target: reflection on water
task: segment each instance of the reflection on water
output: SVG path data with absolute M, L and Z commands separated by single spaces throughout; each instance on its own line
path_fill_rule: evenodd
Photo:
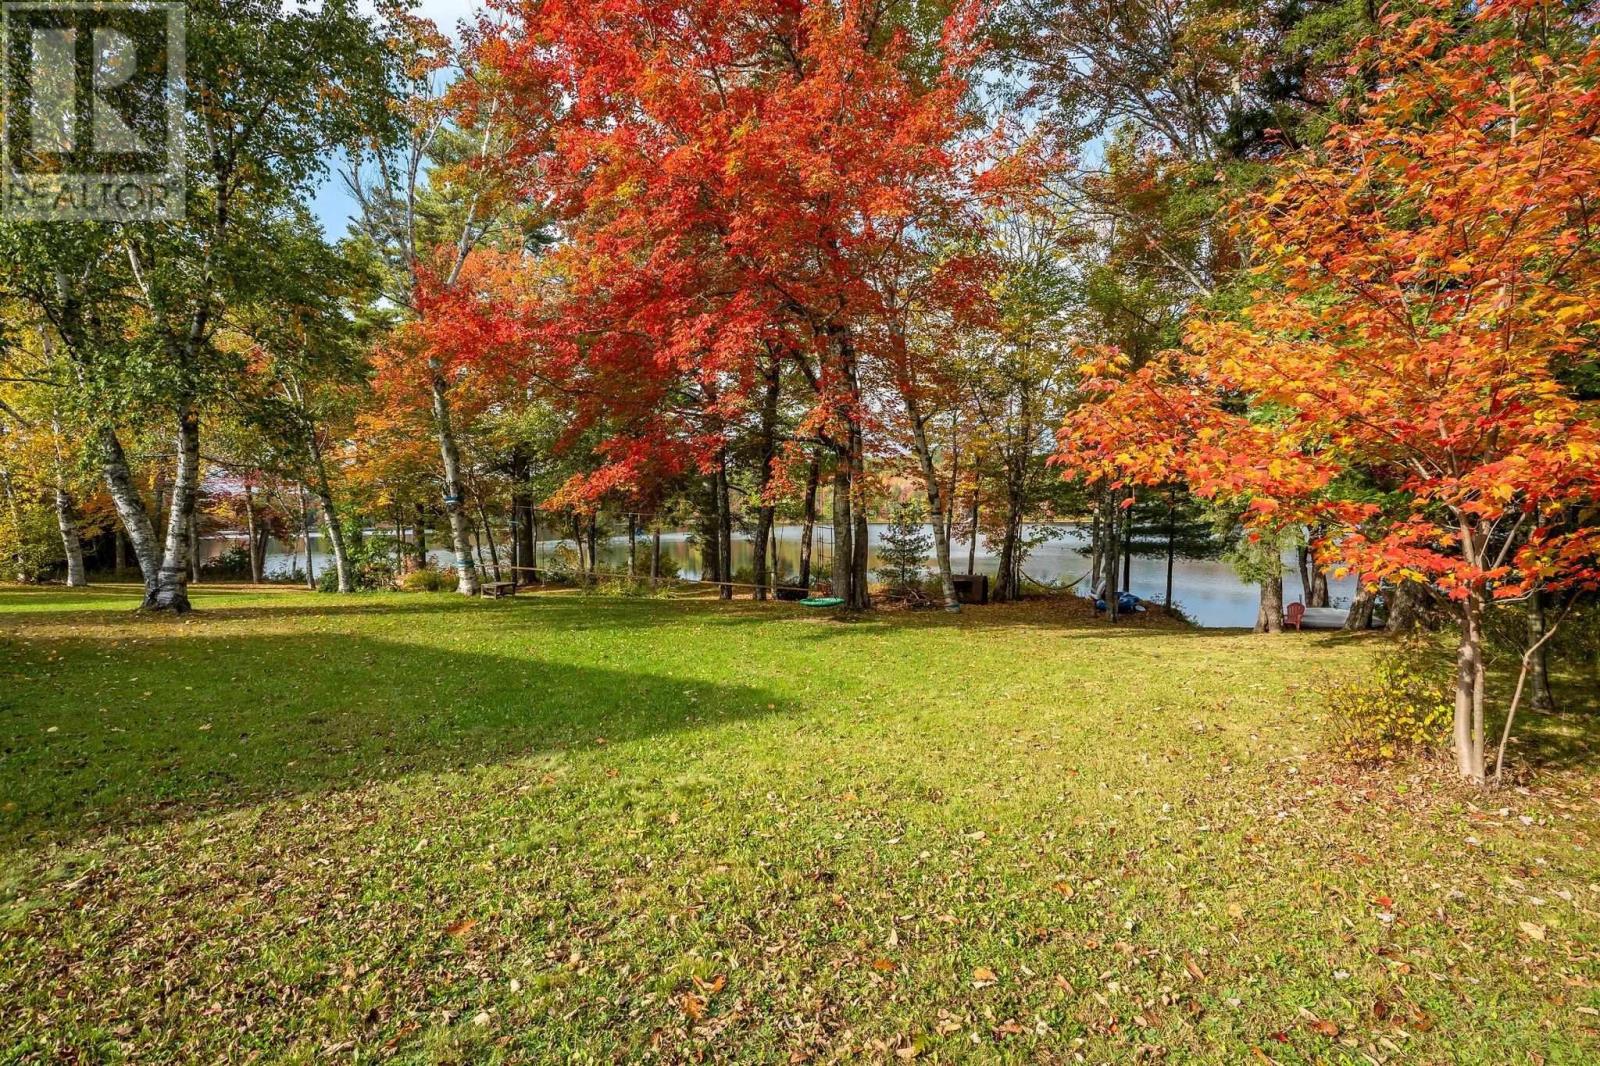
M 1226 562 L 1176 560 L 1174 568 L 1174 599 L 1201 625 L 1215 627 L 1248 627 L 1254 624 L 1258 602 L 1257 587 L 1244 583 Z M 1079 591 L 1084 593 L 1090 562 L 1083 550 L 1085 540 L 1069 533 L 1036 545 L 1022 568 L 1029 579 L 1049 586 L 1080 581 Z M 700 577 L 700 552 L 686 532 L 663 532 L 661 539 L 663 557 L 676 565 L 678 576 L 692 579 Z M 1132 590 L 1143 599 L 1160 603 L 1165 589 L 1165 558 L 1134 558 L 1132 568 Z M 305 566 L 302 546 L 272 540 L 264 563 L 267 576 L 283 577 Z M 791 580 L 799 573 L 800 527 L 791 525 L 777 527 L 779 571 Z M 627 538 L 615 537 L 601 544 L 600 570 L 626 571 Z M 831 529 L 820 527 L 815 532 L 813 574 L 826 575 L 832 559 Z M 735 571 L 753 572 L 753 546 L 750 540 L 736 535 L 734 545 Z M 243 542 L 243 538 L 206 537 L 201 556 L 208 560 Z M 995 574 L 999 558 L 980 538 L 976 554 L 976 572 Z M 437 535 L 430 537 L 430 559 L 438 566 L 453 566 L 453 553 L 440 545 L 447 542 Z M 1354 590 L 1354 578 L 1339 580 L 1329 579 L 1334 604 L 1347 603 Z M 1286 556 L 1285 599 L 1291 601 L 1301 596 L 1292 556 Z M 957 572 L 966 572 L 970 548 L 964 541 L 952 544 L 952 563 Z M 331 556 L 317 549 L 318 539 L 314 534 L 312 561 L 317 574 L 331 564 Z M 638 544 L 640 570 L 648 572 L 650 545 L 649 535 L 641 535 Z M 870 566 L 879 564 L 877 548 L 885 525 L 872 524 Z M 542 566 L 552 550 L 571 541 L 540 540 L 539 561 Z M 509 543 L 499 544 L 502 565 L 509 562 Z M 481 559 L 487 569 L 487 550 Z

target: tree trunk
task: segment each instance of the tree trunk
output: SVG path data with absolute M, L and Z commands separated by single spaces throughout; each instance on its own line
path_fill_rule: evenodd
M 300 526 L 304 547 L 305 571 L 305 578 L 308 590 L 316 591 L 317 586 L 310 537 L 311 529 L 305 491 L 302 485 L 297 491 L 300 517 Z
M 866 509 L 863 498 L 864 471 L 859 465 L 852 481 L 852 514 L 855 524 L 852 543 L 853 553 L 853 609 L 865 610 L 871 607 L 869 584 L 867 580 L 870 548 L 870 531 Z
M 519 513 L 514 498 L 509 511 L 509 544 L 510 554 L 508 565 L 511 575 L 511 580 L 514 584 L 518 581 L 521 570 L 529 564 L 523 550 L 523 536 Z
M 1117 622 L 1121 616 L 1118 584 L 1119 570 L 1118 558 L 1121 545 L 1121 535 L 1119 527 L 1120 514 L 1116 504 L 1114 491 L 1107 489 L 1104 494 L 1104 517 L 1101 525 L 1104 544 L 1104 572 L 1103 597 L 1106 604 L 1106 617 L 1109 622 Z
M 114 551 L 113 568 L 119 576 L 127 569 L 127 542 L 126 537 L 120 527 L 113 527 L 111 534 L 113 539 Z
M 835 465 L 832 506 L 833 550 L 831 579 L 833 596 L 842 598 L 847 605 L 853 605 L 853 552 L 854 525 L 851 515 L 849 457 L 840 455 Z
M 458 444 L 453 430 L 447 387 L 438 359 L 429 359 L 432 403 L 444 474 L 444 500 L 451 528 L 452 546 L 456 559 L 458 583 L 457 591 L 463 596 L 476 596 L 479 591 L 479 582 L 473 561 L 468 522 L 463 508 L 465 495 Z
M 1482 652 L 1482 593 L 1474 588 L 1462 604 L 1461 629 L 1458 643 L 1453 724 L 1453 744 L 1458 770 L 1462 776 L 1476 783 L 1484 781 L 1483 679 L 1484 671 Z M 1472 537 L 1470 533 L 1463 536 L 1470 544 Z
M 979 534 L 980 508 L 979 490 L 976 481 L 976 469 L 974 475 L 974 483 L 970 511 L 970 533 L 968 551 L 968 561 L 967 574 L 973 576 L 976 572 L 976 564 L 977 546 Z
M 198 513 L 191 520 L 189 527 L 189 559 L 191 584 L 199 584 L 201 580 L 201 569 Z
M 767 563 L 767 547 L 769 538 L 775 539 L 775 507 L 768 497 L 777 450 L 777 424 L 781 394 L 781 364 L 775 352 L 769 354 L 760 420 L 758 494 L 758 519 L 754 550 L 755 599 L 764 600 L 768 597 L 769 571 Z M 776 582 L 776 565 L 770 570 L 771 584 Z
M 70 496 L 64 487 L 58 485 L 54 493 L 56 514 L 67 565 L 66 582 L 68 588 L 86 587 L 88 583 L 85 570 L 82 545 L 73 504 Z
M 1131 592 L 1131 572 L 1132 546 L 1134 527 L 1134 513 L 1131 506 L 1124 511 L 1122 557 L 1123 572 L 1122 591 Z
M 734 579 L 731 531 L 732 524 L 731 501 L 727 472 L 727 451 L 725 447 L 719 451 L 717 466 L 714 475 L 716 534 L 718 541 L 718 556 L 721 561 L 722 577 L 717 593 L 720 599 L 729 600 L 733 599 L 733 588 L 731 583 Z
M 629 511 L 627 528 L 628 544 L 628 575 L 631 580 L 636 577 L 637 569 L 637 515 Z
M 651 566 L 650 575 L 653 588 L 658 585 L 661 575 L 661 533 L 659 521 L 653 524 L 652 533 Z
M 264 581 L 264 575 L 265 559 L 269 545 L 271 532 L 270 528 L 263 523 L 256 531 L 256 549 L 255 554 L 259 569 L 256 580 Z
M 847 392 L 843 409 L 845 434 L 835 474 L 834 594 L 843 598 L 848 610 L 864 610 L 870 607 L 867 564 L 869 546 L 865 504 L 865 458 L 861 411 L 861 392 L 856 354 L 848 328 L 835 324 L 830 327 L 830 336 L 838 361 L 839 376 Z
M 1418 628 L 1421 618 L 1422 587 L 1416 582 L 1402 580 L 1393 590 L 1385 632 L 1394 635 L 1411 632 Z
M 1370 628 L 1377 594 L 1368 588 L 1365 579 L 1358 575 L 1356 592 L 1352 600 L 1343 629 L 1347 631 L 1364 631 Z
M 1254 629 L 1256 633 L 1281 633 L 1283 629 L 1283 576 L 1279 574 L 1262 580 L 1260 584 L 1260 596 L 1258 616 Z
M 338 516 L 331 493 L 323 482 L 314 489 L 314 494 L 323 513 L 324 525 L 334 560 L 337 592 L 346 594 L 351 593 L 354 588 L 348 557 L 347 546 L 341 519 Z
M 1536 711 L 1547 712 L 1555 710 L 1555 702 L 1549 679 L 1548 659 L 1547 623 L 1543 591 L 1536 588 L 1529 596 L 1527 602 L 1528 646 L 1533 649 L 1529 662 L 1529 681 L 1531 689 L 1531 705 Z
M 415 506 L 416 521 L 415 544 L 419 567 L 426 567 L 428 559 L 426 509 L 422 503 L 418 502 Z
M 535 567 L 534 532 L 536 521 L 534 517 L 534 500 L 529 490 L 530 462 L 526 453 L 520 446 L 512 450 L 511 465 L 511 500 L 514 547 L 513 551 L 514 565 L 513 580 L 518 582 L 536 580 L 536 575 L 531 571 Z
M 487 510 L 480 495 L 477 500 L 484 539 L 488 549 L 490 562 L 495 582 L 502 581 L 502 573 L 498 556 L 498 552 Z
M 245 484 L 245 505 L 247 532 L 247 546 L 249 573 L 249 578 L 252 583 L 261 583 L 262 563 L 257 540 L 257 525 L 253 486 Z
M 1167 520 L 1167 542 L 1164 605 L 1165 611 L 1169 615 L 1173 613 L 1173 583 L 1175 564 L 1175 502 L 1169 495 L 1169 506 Z
M 1090 539 L 1090 548 L 1091 562 L 1089 590 L 1092 598 L 1097 598 L 1101 596 L 1104 567 L 1104 503 L 1097 502 L 1092 512 Z
M 124 451 L 114 430 L 104 425 L 98 432 L 101 471 L 144 580 L 147 598 L 154 594 L 161 564 L 158 543 L 145 503 L 136 486 Z
M 61 428 L 58 418 L 52 413 L 51 425 L 54 448 L 56 482 L 54 492 L 54 499 L 58 528 L 62 540 L 67 570 L 66 585 L 70 588 L 86 587 L 88 583 L 86 575 L 82 545 L 75 509 L 66 485 L 66 475 L 60 446 Z
M 1302 591 L 1301 602 L 1308 607 L 1313 605 L 1313 589 L 1310 566 L 1310 555 L 1308 547 L 1301 545 L 1296 548 L 1296 559 Z
M 753 548 L 754 558 L 754 598 L 759 601 L 768 599 L 769 585 L 776 568 L 769 569 L 769 553 L 768 546 L 769 538 L 775 537 L 774 522 L 775 509 L 763 502 L 758 509 L 758 521 Z
M 934 464 L 924 418 L 914 391 L 905 388 L 901 393 L 913 428 L 913 443 L 922 471 L 928 505 L 929 518 L 934 534 L 935 554 L 946 610 L 953 613 L 961 611 L 953 580 L 948 526 L 945 521 L 940 481 Z
M 953 409 L 951 413 L 951 463 L 948 490 L 945 496 L 945 512 L 943 516 L 945 538 L 947 545 L 952 541 L 954 517 L 959 479 L 959 412 Z
M 801 588 L 809 590 L 811 579 L 813 543 L 816 515 L 816 502 L 821 470 L 821 458 L 820 449 L 814 449 L 808 465 L 806 486 L 803 500 L 802 523 L 799 549 L 800 553 L 798 583 Z
M 595 584 L 597 575 L 598 543 L 598 511 L 589 516 L 586 535 L 588 548 L 587 571 L 590 586 Z
M 159 569 L 160 550 L 166 539 L 166 523 L 171 502 L 167 489 L 166 474 L 159 461 L 155 465 L 153 480 L 154 506 L 153 515 L 154 529 L 157 548 L 157 573 Z
M 1019 540 L 1025 502 L 1025 471 L 1022 467 L 1023 460 L 1008 455 L 1006 516 L 995 599 L 1002 601 L 1013 601 L 1021 598 L 1020 575 L 1022 548 Z M 1111 574 L 1110 582 L 1115 585 L 1115 575 Z
M 335 508 L 325 462 L 313 428 L 307 428 L 307 447 L 315 480 L 312 490 L 324 513 L 324 518 L 335 562 L 336 582 L 337 591 L 342 594 L 351 593 L 354 589 L 348 558 L 342 522 Z
M 191 525 L 194 519 L 200 478 L 199 415 L 187 401 L 179 406 L 177 440 L 178 460 L 172 488 L 172 497 L 162 558 L 154 588 L 148 588 L 142 609 L 183 614 L 191 610 L 188 592 L 188 576 Z

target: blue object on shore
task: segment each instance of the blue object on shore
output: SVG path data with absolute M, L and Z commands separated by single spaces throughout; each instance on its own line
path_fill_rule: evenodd
M 1131 613 L 1144 610 L 1138 598 L 1129 592 L 1124 592 L 1118 595 L 1118 607 L 1119 613 Z M 1105 598 L 1098 598 L 1094 600 L 1096 611 L 1103 611 L 1107 609 L 1107 604 Z

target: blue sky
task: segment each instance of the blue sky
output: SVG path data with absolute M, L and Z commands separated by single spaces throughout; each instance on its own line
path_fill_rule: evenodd
M 338 172 L 344 160 L 330 160 L 331 171 L 313 198 L 313 210 L 329 239 L 337 239 L 345 235 L 354 205 Z M 483 6 L 480 0 L 416 0 L 415 10 L 434 21 L 442 29 L 453 32 L 459 22 L 470 17 Z

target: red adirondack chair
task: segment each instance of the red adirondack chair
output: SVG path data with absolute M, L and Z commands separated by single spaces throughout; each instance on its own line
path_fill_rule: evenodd
M 1306 608 L 1301 602 L 1295 601 L 1288 605 L 1285 612 L 1285 619 L 1286 625 L 1293 626 L 1296 630 L 1300 630 Z

